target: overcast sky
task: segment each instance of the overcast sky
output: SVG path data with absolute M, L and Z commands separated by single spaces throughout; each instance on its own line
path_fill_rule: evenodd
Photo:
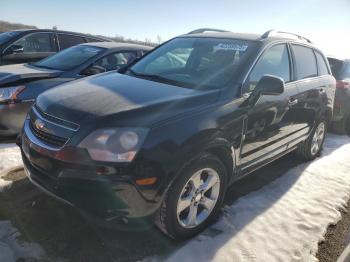
M 59 29 L 111 36 L 120 35 L 141 40 L 149 38 L 156 42 L 158 34 L 164 40 L 197 28 L 205 27 L 220 28 L 236 32 L 262 33 L 270 29 L 276 29 L 298 33 L 310 38 L 329 55 L 345 56 L 350 57 L 350 0 L 295 0 L 291 1 L 271 0 L 248 0 L 244 1 L 226 0 L 217 1 L 211 0 L 132 0 L 126 1 L 116 0 L 112 1 L 102 0 L 62 0 L 58 1 L 50 0 L 0 0 L 0 20 L 29 24 L 44 28 L 52 28 L 55 24 Z

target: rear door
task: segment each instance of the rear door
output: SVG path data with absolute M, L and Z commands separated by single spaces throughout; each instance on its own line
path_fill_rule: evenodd
M 50 55 L 54 54 L 57 50 L 54 41 L 54 37 L 53 33 L 47 32 L 37 32 L 28 34 L 17 40 L 6 48 L 4 51 L 3 62 L 5 64 L 13 64 L 33 62 L 40 60 Z
M 299 113 L 295 115 L 295 120 L 302 128 L 302 132 L 308 133 L 314 125 L 315 120 L 317 119 L 319 114 L 324 107 L 324 97 L 327 87 L 323 83 L 322 79 L 318 75 L 318 71 L 316 58 L 313 48 L 299 44 L 291 44 L 291 48 L 293 56 L 295 72 L 294 77 L 296 81 L 299 92 L 297 97 L 298 103 L 296 107 Z
M 281 43 L 268 48 L 261 56 L 253 68 L 244 84 L 244 93 L 248 96 L 255 88 L 258 82 L 263 76 L 268 74 L 282 78 L 285 82 L 285 91 L 282 95 L 273 96 L 267 95 L 261 96 L 259 100 L 255 106 L 248 109 L 248 116 L 245 133 L 245 136 L 241 151 L 241 163 L 247 168 L 253 164 L 267 159 L 274 156 L 273 152 L 277 154 L 286 150 L 289 142 L 295 135 L 295 131 L 296 127 L 293 121 L 295 101 L 295 95 L 297 95 L 297 88 L 291 77 L 292 68 L 289 49 L 287 44 Z
M 57 33 L 57 37 L 60 50 L 63 50 L 72 46 L 73 46 L 84 43 L 86 42 L 84 38 L 81 36 L 71 34 Z

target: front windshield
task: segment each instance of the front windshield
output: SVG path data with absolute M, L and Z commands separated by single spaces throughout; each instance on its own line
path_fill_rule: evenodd
M 5 43 L 15 36 L 19 34 L 19 32 L 12 31 L 11 33 L 11 31 L 9 32 L 0 33 L 0 45 L 4 44 Z
M 84 63 L 104 50 L 104 48 L 86 45 L 82 45 L 78 46 L 74 46 L 66 49 L 56 54 L 46 58 L 32 65 L 35 66 L 59 70 L 69 70 L 74 68 Z
M 252 41 L 231 39 L 211 38 L 176 38 L 151 53 L 131 67 L 126 73 L 139 77 L 144 77 L 154 81 L 167 82 L 183 87 L 194 88 L 211 88 L 215 89 L 224 87 L 235 75 L 243 61 L 255 46 L 256 42 Z

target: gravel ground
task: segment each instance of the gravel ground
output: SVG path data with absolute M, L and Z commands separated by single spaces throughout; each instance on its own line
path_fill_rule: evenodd
M 325 240 L 319 244 L 319 248 L 317 256 L 320 262 L 332 262 L 337 260 L 345 248 L 350 242 L 350 200 L 347 205 L 347 209 L 342 211 L 342 219 L 335 225 L 330 226 L 327 230 L 327 232 L 325 236 Z

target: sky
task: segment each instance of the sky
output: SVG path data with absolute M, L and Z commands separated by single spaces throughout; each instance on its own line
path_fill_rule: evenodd
M 115 0 L 61 0 L 57 1 L 51 0 L 0 0 L 0 20 L 29 24 L 42 28 L 51 28 L 56 25 L 58 29 L 109 36 L 120 35 L 129 38 L 141 40 L 150 39 L 156 42 L 159 35 L 163 41 L 198 28 L 208 27 L 224 29 L 236 32 L 256 33 L 261 34 L 268 30 L 273 29 L 297 33 L 309 38 L 328 55 L 332 55 L 344 57 L 350 57 L 350 0 L 247 0 L 243 1 L 229 0 L 216 1 L 212 0 L 131 0 L 127 1 Z

